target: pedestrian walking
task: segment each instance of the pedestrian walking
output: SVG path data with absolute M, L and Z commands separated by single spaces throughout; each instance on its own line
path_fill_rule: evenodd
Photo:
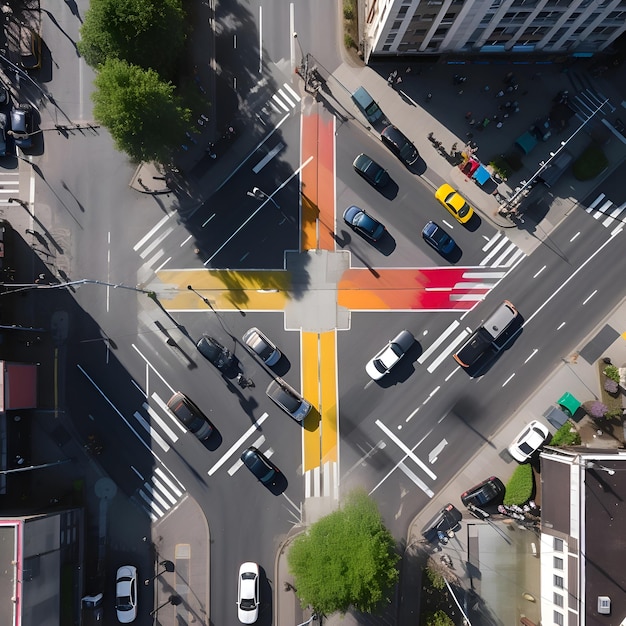
M 407 67 L 405 71 L 406 75 L 407 74 L 411 73 L 412 69 L 411 71 L 411 67 Z
M 396 85 L 400 85 L 402 82 L 402 77 L 400 76 L 398 76 L 395 81 Z
M 505 91 L 501 90 L 497 92 L 496 97 L 497 98 L 503 97 L 504 96 L 504 92 Z
M 389 74 L 388 79 L 387 77 L 387 82 L 389 86 L 392 86 L 394 78 L 393 78 L 392 74 Z

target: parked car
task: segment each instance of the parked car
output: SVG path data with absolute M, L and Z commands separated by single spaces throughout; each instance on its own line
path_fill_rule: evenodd
M 464 506 L 472 505 L 481 508 L 500 501 L 504 495 L 505 487 L 498 477 L 492 476 L 466 491 L 461 496 L 461 500 Z
M 438 252 L 445 255 L 448 254 L 454 250 L 456 243 L 439 225 L 432 221 L 430 221 L 423 227 L 422 235 L 425 241 Z
M 363 236 L 375 242 L 380 240 L 383 236 L 386 230 L 383 224 L 382 224 L 363 210 L 356 206 L 350 206 L 344 211 L 343 218 L 345 223 L 354 230 Z
M 7 148 L 6 137 L 7 117 L 4 113 L 0 113 L 0 156 L 5 156 Z
M 528 461 L 542 446 L 548 437 L 549 431 L 547 427 L 535 419 L 529 423 L 511 445 L 509 446 L 508 450 L 512 457 L 521 464 Z
M 137 570 L 135 566 L 129 565 L 118 567 L 116 578 L 116 602 L 115 606 L 118 620 L 121 623 L 131 623 L 136 619 L 137 613 L 137 587 L 136 583 L 137 575 Z
M 444 184 L 439 187 L 435 193 L 435 197 L 458 222 L 463 223 L 467 223 L 472 217 L 475 211 L 467 202 L 453 187 L 448 184 Z
M 176 392 L 167 403 L 167 407 L 184 426 L 201 441 L 208 439 L 214 431 L 214 427 L 201 410 L 186 395 L 181 392 Z
M 312 407 L 305 399 L 282 379 L 274 379 L 268 386 L 266 390 L 267 396 L 284 411 L 297 421 L 302 422 L 309 413 Z
M 386 170 L 371 158 L 363 153 L 361 153 L 354 159 L 353 166 L 356 172 L 359 174 L 375 187 L 382 187 L 388 184 L 389 180 L 389 176 Z
M 16 145 L 21 148 L 28 148 L 32 147 L 33 115 L 31 104 L 19 104 L 11 110 L 11 131 L 10 133 L 13 137 Z
M 261 483 L 266 484 L 272 483 L 279 472 L 278 468 L 255 447 L 252 446 L 245 449 L 240 458 L 244 464 Z
M 395 126 L 389 125 L 381 132 L 381 140 L 399 159 L 409 166 L 415 164 L 419 158 L 419 152 L 410 140 Z
M 242 337 L 244 344 L 268 366 L 274 366 L 281 358 L 281 353 L 274 343 L 269 340 L 265 334 L 261 332 L 257 327 L 251 327 Z
M 437 541 L 438 537 L 438 533 L 446 533 L 457 529 L 462 518 L 461 512 L 449 502 L 445 507 L 438 512 L 422 529 L 422 536 L 429 541 Z
M 222 371 L 228 370 L 234 364 L 235 360 L 235 356 L 217 340 L 209 335 L 204 334 L 196 345 L 199 352 L 218 369 Z
M 251 562 L 247 562 L 240 565 L 238 580 L 238 592 L 237 596 L 238 616 L 239 621 L 244 624 L 251 624 L 257 621 L 259 613 L 259 568 L 258 564 Z
M 393 339 L 366 364 L 366 371 L 371 378 L 375 380 L 379 380 L 389 372 L 406 354 L 415 342 L 414 336 L 407 330 L 403 330 Z

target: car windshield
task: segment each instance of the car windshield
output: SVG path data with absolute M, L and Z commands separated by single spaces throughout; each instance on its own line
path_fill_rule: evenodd
M 468 204 L 464 203 L 462 207 L 457 211 L 459 216 L 460 217 L 465 217 L 469 212 L 470 208 Z
M 132 605 L 130 596 L 124 596 L 118 598 L 116 607 L 118 610 L 125 611 L 132 610 Z
M 251 345 L 254 351 L 265 360 L 274 352 L 274 349 L 267 343 L 258 335 L 254 335 L 251 340 Z
M 301 405 L 301 401 L 290 393 L 287 389 L 280 387 L 276 397 L 280 404 L 285 407 L 287 411 L 291 413 L 295 413 L 299 409 Z
M 396 363 L 403 353 L 400 347 L 396 343 L 391 343 L 385 351 L 379 357 L 381 362 L 385 364 L 385 369 L 388 369 Z
M 355 225 L 370 233 L 374 233 L 378 228 L 379 224 L 373 220 L 370 216 L 362 212 L 355 220 Z
M 412 144 L 408 142 L 407 142 L 402 145 L 402 146 L 400 150 L 400 154 L 402 158 L 406 160 L 413 157 L 414 153 L 414 148 Z
M 532 453 L 533 452 L 533 448 L 527 443 L 523 442 L 519 444 L 519 450 L 526 455 L 528 455 Z

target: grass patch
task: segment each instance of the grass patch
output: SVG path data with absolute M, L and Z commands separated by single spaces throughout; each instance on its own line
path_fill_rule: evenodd
M 522 505 L 529 501 L 532 496 L 534 488 L 534 480 L 532 466 L 529 462 L 518 466 L 513 473 L 507 484 L 503 503 L 506 505 Z
M 552 438 L 549 445 L 554 446 L 563 446 L 578 445 L 581 443 L 581 439 L 580 435 L 573 427 L 569 419 L 567 420 L 556 432 Z
M 591 144 L 574 163 L 573 168 L 573 173 L 576 179 L 580 181 L 590 180 L 594 178 L 607 168 L 609 163 L 607 157 L 599 146 Z
M 609 418 L 621 419 L 622 415 L 622 396 L 618 386 L 618 393 L 610 393 L 605 387 L 605 382 L 608 380 L 614 380 L 614 376 L 607 376 L 606 370 L 608 370 L 608 374 L 613 374 L 613 372 L 610 368 L 615 366 L 609 366 L 600 359 L 598 362 L 601 397 L 601 402 L 609 408 L 605 416 Z M 619 372 L 617 369 L 617 378 L 619 381 Z
M 358 30 L 357 7 L 357 0 L 343 0 L 343 14 L 344 36 L 344 45 L 349 50 L 358 50 Z

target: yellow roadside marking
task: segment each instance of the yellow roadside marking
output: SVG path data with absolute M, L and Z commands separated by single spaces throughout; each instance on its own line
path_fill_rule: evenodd
M 332 461 L 337 461 L 338 433 L 337 388 L 336 353 L 336 330 L 320 334 L 320 378 L 322 415 L 321 413 L 322 431 L 321 464 Z
M 318 368 L 319 360 L 318 333 L 302 332 L 301 337 L 302 388 L 302 395 L 312 404 L 313 409 L 304 422 L 303 451 L 303 473 L 320 465 L 319 408 L 320 404 L 319 391 L 319 373 Z

